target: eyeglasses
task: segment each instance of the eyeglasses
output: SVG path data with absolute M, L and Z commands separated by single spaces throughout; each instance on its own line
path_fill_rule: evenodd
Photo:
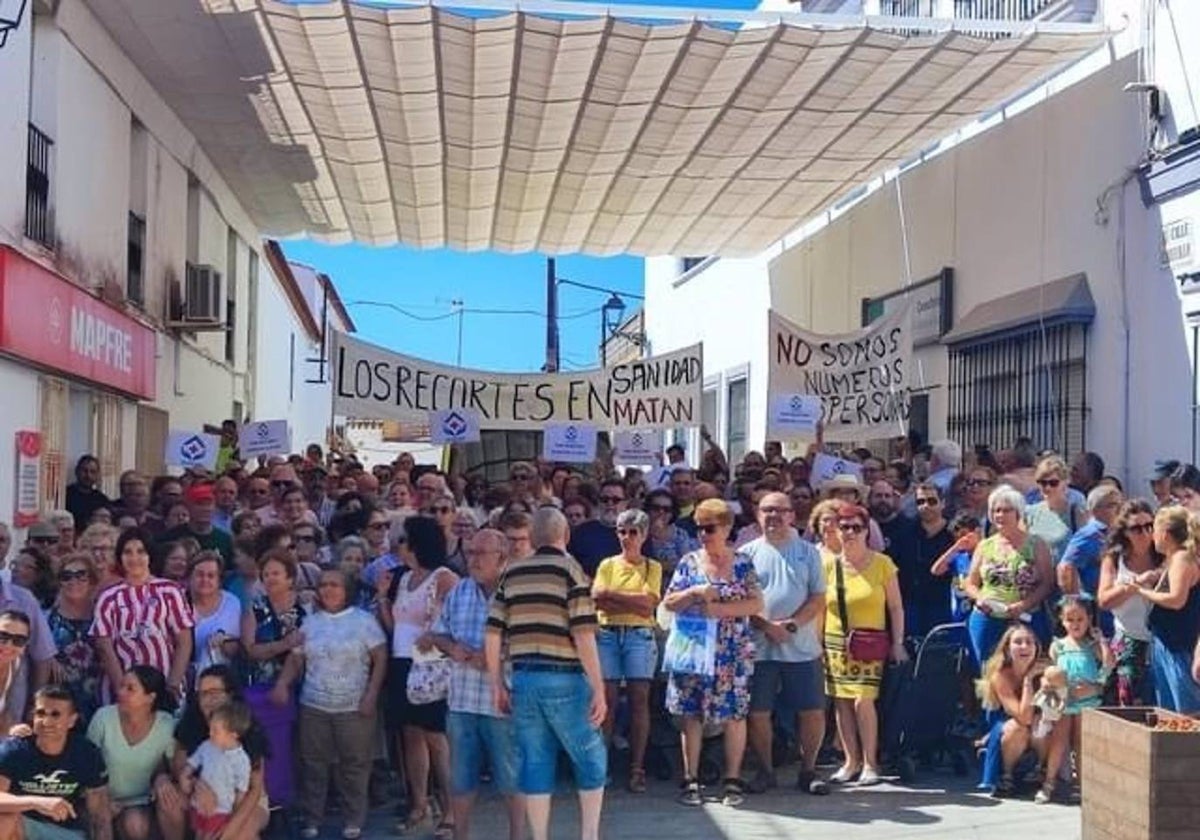
M 1152 533 L 1153 529 L 1153 522 L 1146 522 L 1148 523 L 1131 524 L 1126 527 L 1126 531 L 1131 534 L 1140 534 L 1144 535 Z
M 857 534 L 861 533 L 865 530 L 865 526 L 852 522 L 847 522 L 843 523 L 838 523 L 838 528 L 842 533 L 851 534 Z
M 1047 488 L 1053 488 L 1057 487 L 1061 484 L 1061 480 L 1056 478 L 1049 478 L 1045 479 L 1040 479 L 1036 482 L 1040 487 Z
M 938 498 L 928 497 L 918 497 L 915 501 L 916 507 L 937 506 L 939 502 Z
M 792 512 L 790 508 L 775 506 L 759 506 L 759 510 L 763 513 L 768 515 L 775 514 L 784 514 Z
M 286 480 L 277 480 L 271 482 L 271 487 L 277 489 L 289 489 L 294 486 L 293 482 Z
M 601 502 L 605 504 L 619 504 L 625 501 L 625 497 L 617 497 L 613 495 L 603 496 L 600 497 Z
M 991 487 L 993 482 L 987 479 L 970 479 L 966 482 L 966 486 L 978 488 L 979 487 Z
M 711 535 L 716 533 L 720 527 L 718 524 L 712 523 L 701 524 L 697 522 L 697 527 L 699 531 L 707 535 Z
M 654 504 L 647 507 L 647 511 L 654 513 L 671 513 L 673 509 L 670 505 L 662 504 Z
M 37 545 L 57 545 L 60 541 L 58 537 L 34 537 L 30 538 L 30 543 Z
M 621 528 L 617 530 L 618 535 L 623 537 L 630 536 L 636 536 L 640 534 L 639 530 L 635 528 Z
M 0 631 L 0 644 L 7 644 L 19 648 L 24 648 L 27 644 L 29 640 L 29 636 L 24 634 L 15 634 L 3 631 Z
M 62 583 L 66 583 L 78 580 L 83 580 L 88 578 L 89 574 L 86 570 L 82 569 L 76 570 L 64 570 L 58 573 L 57 580 Z
M 527 481 L 532 479 L 532 475 L 525 473 L 515 473 L 510 476 L 510 481 Z
M 293 536 L 294 540 L 307 543 L 316 543 L 318 538 L 313 534 L 294 534 Z
M 381 530 L 387 528 L 388 524 L 385 522 L 375 522 L 377 523 L 372 523 L 366 526 L 367 530 Z

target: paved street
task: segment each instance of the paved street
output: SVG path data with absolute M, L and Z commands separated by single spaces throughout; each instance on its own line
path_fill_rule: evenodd
M 1055 840 L 1080 840 L 1079 807 L 1059 805 L 1036 806 L 1030 801 L 998 801 L 971 790 L 972 781 L 941 774 L 925 776 L 914 789 L 885 784 L 869 790 L 844 789 L 822 799 L 799 794 L 786 787 L 765 795 L 748 797 L 746 804 L 733 810 L 713 801 L 700 808 L 688 808 L 674 802 L 674 783 L 651 781 L 649 794 L 637 797 L 618 789 L 606 801 L 602 836 L 608 840 L 661 840 L 665 838 L 752 840 L 779 840 L 795 838 L 836 838 L 840 840 L 914 838 L 925 840 L 1011 840 L 1036 833 Z M 488 798 L 478 807 L 472 836 L 481 840 L 501 840 L 508 835 L 500 801 Z M 577 836 L 577 812 L 573 797 L 558 796 L 555 800 L 552 840 L 571 840 Z M 380 817 L 374 820 L 366 836 L 379 839 L 391 835 L 391 821 Z M 332 826 L 326 835 L 336 837 Z

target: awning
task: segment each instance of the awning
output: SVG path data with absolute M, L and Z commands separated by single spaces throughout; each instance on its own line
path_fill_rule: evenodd
M 942 339 L 942 344 L 959 345 L 981 338 L 1015 333 L 1027 329 L 1055 326 L 1070 323 L 1091 323 L 1095 315 L 1095 306 L 1086 275 L 1081 273 L 1026 289 L 983 303 L 969 311 Z
M 848 191 L 1091 51 L 1109 37 L 1102 27 L 1054 24 L 960 24 L 994 31 L 978 38 L 943 22 L 776 13 L 742 16 L 756 26 L 637 22 L 605 15 L 606 7 L 542 3 L 539 10 L 460 14 L 432 6 L 402 7 L 329 2 L 295 4 L 266 0 L 88 0 L 87 6 L 183 121 L 265 234 L 276 236 L 307 234 L 321 240 L 519 252 L 614 254 L 744 255 L 758 252 Z M 677 20 L 681 9 L 662 10 L 658 17 Z

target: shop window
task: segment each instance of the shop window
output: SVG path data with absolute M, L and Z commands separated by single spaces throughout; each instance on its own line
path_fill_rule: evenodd
M 1067 323 L 1040 329 L 1035 326 L 1023 332 L 968 342 L 950 349 L 950 368 L 948 432 L 966 448 L 986 444 L 996 451 L 1010 446 L 1020 437 L 1030 437 L 1038 448 L 1049 448 L 1068 454 L 1086 449 L 1085 429 L 1088 411 L 1086 384 L 1087 324 Z
M 731 381 L 727 384 L 726 421 L 726 456 L 730 464 L 735 464 L 741 461 L 746 452 L 747 444 L 748 410 L 748 378 L 742 377 Z

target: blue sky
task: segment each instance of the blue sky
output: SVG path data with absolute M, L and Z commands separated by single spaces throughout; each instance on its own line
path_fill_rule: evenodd
M 332 278 L 357 325 L 361 338 L 405 353 L 449 364 L 456 362 L 459 318 L 452 315 L 451 301 L 462 300 L 465 309 L 462 354 L 463 366 L 500 371 L 536 371 L 545 361 L 545 294 L 546 260 L 543 255 L 469 254 L 444 250 L 421 251 L 403 247 L 377 248 L 356 245 L 328 246 L 306 241 L 281 242 L 287 257 L 312 265 Z M 600 330 L 600 311 L 607 295 L 565 285 L 559 287 L 561 359 L 563 369 L 597 366 Z M 636 257 L 559 256 L 556 268 L 558 276 L 587 284 L 639 295 L 643 292 L 643 261 Z M 756 0 L 667 0 L 649 5 L 737 9 L 756 8 Z M 479 310 L 524 310 L 538 314 L 475 314 Z M 641 304 L 635 298 L 625 298 L 628 316 Z M 357 301 L 372 301 L 377 305 L 360 305 Z

